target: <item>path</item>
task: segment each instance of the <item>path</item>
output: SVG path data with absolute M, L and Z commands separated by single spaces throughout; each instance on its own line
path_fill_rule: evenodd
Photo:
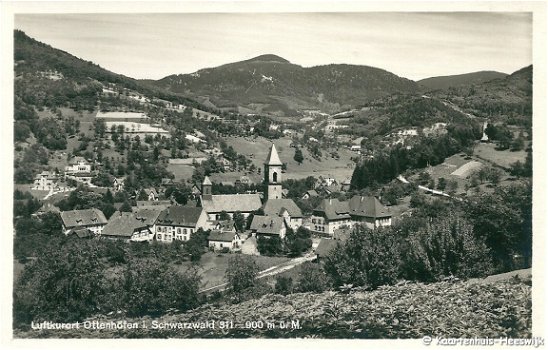
M 266 277 L 276 275 L 293 268 L 307 261 L 312 261 L 316 259 L 315 255 L 309 253 L 303 257 L 299 257 L 291 260 L 269 268 L 259 272 L 256 279 L 260 279 Z M 228 283 L 221 284 L 203 289 L 198 292 L 200 294 L 216 291 L 222 291 L 227 289 Z

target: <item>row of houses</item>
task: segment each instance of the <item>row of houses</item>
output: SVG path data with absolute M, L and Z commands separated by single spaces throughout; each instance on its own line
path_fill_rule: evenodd
M 282 176 L 282 163 L 273 144 L 265 163 L 264 176 L 265 189 L 263 201 L 259 193 L 237 194 L 213 194 L 211 180 L 206 176 L 203 181 L 196 206 L 187 206 L 173 205 L 169 202 L 162 205 L 138 205 L 130 212 L 115 212 L 108 220 L 99 209 L 78 210 L 62 212 L 61 217 L 65 234 L 74 234 L 80 237 L 97 237 L 135 242 L 155 241 L 169 243 L 177 240 L 186 242 L 199 229 L 210 230 L 209 245 L 214 249 L 240 249 L 248 237 L 285 238 L 288 229 L 296 230 L 305 224 L 305 219 L 301 210 L 292 199 L 284 198 L 281 184 Z M 371 228 L 391 225 L 391 214 L 375 197 L 356 196 L 347 201 L 342 202 L 336 199 L 324 199 L 315 210 L 307 222 L 311 230 L 321 234 L 333 235 L 337 229 L 363 224 Z M 249 228 L 246 232 L 236 232 L 233 220 L 238 212 L 246 220 L 253 215 Z M 152 189 L 149 198 L 158 195 Z M 153 198 L 148 203 L 160 203 Z

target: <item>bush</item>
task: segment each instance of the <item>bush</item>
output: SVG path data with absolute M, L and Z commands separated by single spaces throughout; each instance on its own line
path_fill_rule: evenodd
M 279 276 L 276 277 L 275 288 L 275 293 L 284 295 L 291 294 L 293 291 L 293 281 L 291 277 Z
M 313 292 L 318 293 L 329 289 L 331 284 L 329 279 L 321 265 L 316 264 L 311 262 L 306 262 L 301 265 L 296 289 L 300 292 Z

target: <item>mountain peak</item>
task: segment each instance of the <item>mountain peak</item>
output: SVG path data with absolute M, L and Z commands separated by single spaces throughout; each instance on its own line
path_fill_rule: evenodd
M 250 59 L 245 61 L 250 62 L 271 62 L 286 63 L 290 63 L 289 61 L 283 58 L 273 54 L 265 54 Z

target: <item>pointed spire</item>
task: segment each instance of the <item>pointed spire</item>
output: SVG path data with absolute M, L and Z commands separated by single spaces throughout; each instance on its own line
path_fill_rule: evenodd
M 279 157 L 276 149 L 274 144 L 272 144 L 265 164 L 270 165 L 282 165 L 282 163 Z
M 204 180 L 202 184 L 205 185 L 212 185 L 212 183 L 209 178 L 208 176 L 205 176 Z

